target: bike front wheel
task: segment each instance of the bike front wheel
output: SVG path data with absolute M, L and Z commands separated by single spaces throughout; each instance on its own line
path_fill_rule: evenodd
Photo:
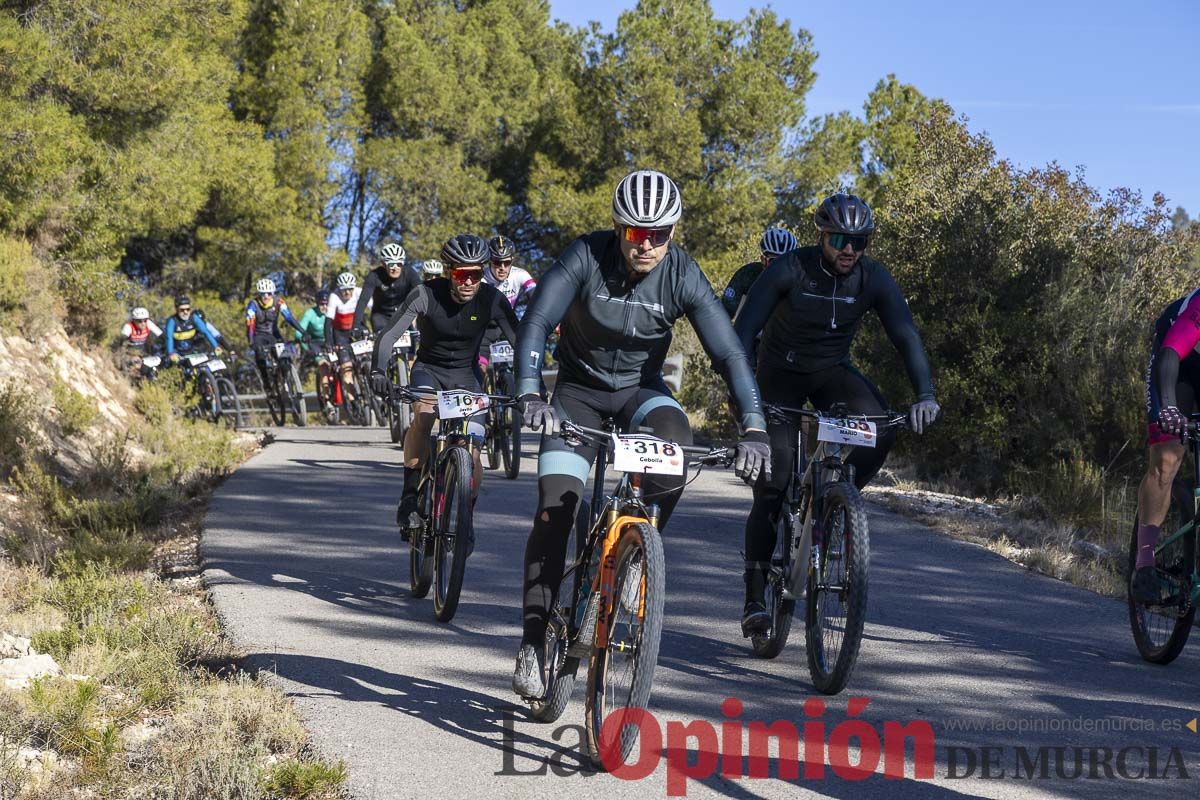
M 511 480 L 517 478 L 520 472 L 521 450 L 521 415 L 515 406 L 507 405 L 501 409 L 499 416 L 501 421 L 500 442 L 501 455 L 505 470 L 505 477 Z M 514 394 L 511 374 L 506 371 L 503 375 L 500 382 L 500 393 L 509 396 Z
M 1138 523 L 1136 515 L 1132 527 L 1128 558 L 1127 587 L 1127 602 L 1131 627 L 1135 644 L 1144 660 L 1158 664 L 1168 664 L 1180 654 L 1188 639 L 1195 616 L 1195 606 L 1190 602 L 1191 576 L 1196 561 L 1194 532 L 1190 532 L 1179 538 L 1156 554 L 1156 566 L 1162 579 L 1171 582 L 1179 596 L 1179 603 L 1166 606 L 1153 607 L 1141 604 L 1132 595 L 1131 579 L 1135 568 L 1138 547 L 1137 536 Z M 1161 528 L 1160 538 L 1165 538 L 1193 521 L 1192 504 L 1187 486 L 1181 481 L 1176 481 L 1172 487 L 1170 508 Z
M 409 404 L 396 399 L 390 399 L 389 430 L 390 438 L 392 443 L 400 443 L 405 435 L 411 422 L 412 410 Z M 403 358 L 397 358 L 393 367 L 391 379 L 393 385 L 399 387 L 408 386 L 408 370 Z
M 457 610 L 464 574 L 472 527 L 471 481 L 473 472 L 472 458 L 466 448 L 456 445 L 446 453 L 438 492 L 434 498 L 433 554 L 434 612 L 440 622 L 449 622 Z
M 665 583 L 665 561 L 659 532 L 646 522 L 627 525 L 621 532 L 615 547 L 615 563 L 611 596 L 601 597 L 600 620 L 607 620 L 607 631 L 597 641 L 590 657 L 585 715 L 589 756 L 596 768 L 613 768 L 625 762 L 636 743 L 639 729 L 636 723 L 647 707 L 652 688 L 663 624 Z
M 815 687 L 824 694 L 837 694 L 846 686 L 856 661 L 861 643 L 866 614 L 869 564 L 869 537 L 865 506 L 856 488 L 847 481 L 829 484 L 825 490 L 819 523 L 822 536 L 817 567 L 809 572 L 806 603 L 806 645 L 809 669 Z

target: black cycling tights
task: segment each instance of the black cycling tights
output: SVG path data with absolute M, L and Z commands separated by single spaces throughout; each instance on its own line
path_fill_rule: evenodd
M 745 530 L 748 597 L 761 598 L 765 571 L 776 545 L 775 519 L 782 505 L 797 447 L 797 427 L 792 424 L 768 423 L 768 430 L 772 454 L 772 477 L 769 482 L 759 479 L 754 488 L 754 500 Z M 789 373 L 777 371 L 773 374 L 758 377 L 764 405 L 773 403 L 798 409 L 808 400 L 817 410 L 825 410 L 837 403 L 845 404 L 850 411 L 868 414 L 882 414 L 887 408 L 886 402 L 873 384 L 850 365 L 837 365 L 815 373 Z M 895 429 L 888 429 L 880 434 L 876 448 L 856 448 L 847 462 L 855 467 L 855 484 L 861 489 L 879 472 L 895 439 Z
M 542 645 L 554 595 L 563 575 L 568 541 L 584 491 L 585 473 L 566 474 L 545 466 L 571 451 L 562 445 L 560 439 L 543 438 L 539 467 L 539 502 L 525 554 L 523 631 L 522 644 Z M 651 428 L 658 437 L 683 444 L 692 444 L 692 433 L 685 413 L 673 402 L 660 402 L 671 397 L 665 388 L 624 390 L 612 393 L 561 385 L 556 389 L 553 405 L 568 418 L 582 425 L 598 428 L 604 417 L 612 417 L 623 431 L 632 426 Z M 641 484 L 646 500 L 660 505 L 659 531 L 664 530 L 680 496 L 686 477 L 646 476 Z M 595 460 L 594 447 L 578 447 L 572 453 L 584 458 L 588 466 Z

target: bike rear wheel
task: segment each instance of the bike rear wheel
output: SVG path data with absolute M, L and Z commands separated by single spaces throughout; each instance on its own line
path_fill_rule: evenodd
M 296 425 L 302 427 L 307 426 L 307 407 L 304 389 L 297 367 L 293 361 L 287 372 L 287 380 L 291 414 Z
M 1136 515 L 1132 528 L 1128 557 L 1127 586 L 1127 601 L 1130 623 L 1135 644 L 1144 660 L 1158 664 L 1168 664 L 1180 654 L 1187 641 L 1192 628 L 1196 610 L 1190 601 L 1190 579 L 1196 560 L 1194 535 L 1188 534 L 1175 541 L 1156 555 L 1156 565 L 1161 575 L 1178 587 L 1181 599 L 1179 606 L 1165 607 L 1152 607 L 1141 604 L 1133 597 L 1131 583 L 1137 555 L 1137 520 Z M 1177 480 L 1172 487 L 1171 502 L 1166 519 L 1161 527 L 1160 539 L 1164 539 L 1194 520 L 1188 486 Z
M 410 544 L 410 594 L 415 598 L 424 598 L 428 593 L 432 584 L 433 560 L 430 553 L 430 541 L 427 535 L 428 524 L 419 531 L 409 533 L 414 538 Z
M 789 635 L 795 603 L 795 599 L 784 599 L 783 592 L 785 586 L 787 563 L 791 550 L 794 532 L 792 528 L 792 518 L 785 508 L 781 513 L 777 528 L 777 537 L 783 556 L 778 563 L 773 565 L 768 577 L 765 596 L 767 611 L 771 618 L 771 628 L 764 634 L 751 636 L 751 646 L 756 657 L 767 659 L 775 658 L 783 651 Z M 805 569 L 805 564 L 792 564 L 791 569 Z
M 608 630 L 604 642 L 598 642 L 590 657 L 585 715 L 589 756 L 597 768 L 615 768 L 625 761 L 637 741 L 637 719 L 646 709 L 651 693 L 662 631 L 665 587 L 665 562 L 659 532 L 647 523 L 626 525 L 615 546 L 613 596 L 600 599 L 611 611 L 607 614 L 600 612 L 601 619 L 608 619 Z
M 442 472 L 440 493 L 435 496 L 433 556 L 434 609 L 436 618 L 442 622 L 451 621 L 457 609 L 464 576 L 472 524 L 471 482 L 473 470 L 471 456 L 465 447 L 455 445 L 446 454 Z
M 227 426 L 237 429 L 242 425 L 242 413 L 240 400 L 233 381 L 223 376 L 217 376 L 217 384 L 220 396 L 221 415 L 222 419 Z
M 831 483 L 825 490 L 820 522 L 822 535 L 818 569 L 810 570 L 806 603 L 806 645 L 810 674 L 817 690 L 828 695 L 840 693 L 848 681 L 859 652 L 866 615 L 869 562 L 869 538 L 865 506 L 856 488 L 847 481 Z
M 573 572 L 569 590 L 564 580 L 560 583 L 548 622 L 545 641 L 543 679 L 546 692 L 543 698 L 530 702 L 532 718 L 541 722 L 553 722 L 559 719 L 568 704 L 574 688 L 581 656 L 569 654 L 573 644 L 591 646 L 591 641 L 572 640 L 572 634 L 590 637 L 594 632 L 594 626 L 586 632 L 572 630 L 572 621 L 580 595 L 579 589 L 584 574 L 581 566 Z M 567 552 L 577 559 L 582 551 L 588 534 L 589 519 L 585 505 L 581 502 Z M 564 592 L 570 590 L 571 594 L 567 597 Z

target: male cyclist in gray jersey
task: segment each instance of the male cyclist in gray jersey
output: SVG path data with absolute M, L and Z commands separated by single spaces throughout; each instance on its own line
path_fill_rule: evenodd
M 591 444 L 574 447 L 553 435 L 560 418 L 595 428 L 610 419 L 624 432 L 649 427 L 658 437 L 685 444 L 693 442 L 688 419 L 663 382 L 662 365 L 669 348 L 673 323 L 683 315 L 691 321 L 708 356 L 725 379 L 739 411 L 743 437 L 738 446 L 737 475 L 750 481 L 770 466 L 764 420 L 749 362 L 708 282 L 694 260 L 671 241 L 682 208 L 678 187 L 663 173 L 643 169 L 629 174 L 617 185 L 612 206 L 614 229 L 597 231 L 575 240 L 545 274 L 518 331 L 517 356 L 518 386 L 528 427 L 544 429 L 539 458 L 539 501 L 525 555 L 523 632 L 513 680 L 514 691 L 526 698 L 542 696 L 541 660 L 549 609 L 564 570 L 567 542 L 596 450 Z M 559 374 L 551 404 L 539 398 L 539 372 L 546 338 L 561 323 Z M 683 487 L 684 477 L 647 476 L 642 487 L 661 504 L 660 529 L 665 528 Z

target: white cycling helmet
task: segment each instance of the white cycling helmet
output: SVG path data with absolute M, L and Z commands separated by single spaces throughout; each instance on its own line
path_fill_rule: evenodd
M 777 227 L 773 227 L 766 230 L 760 240 L 760 251 L 771 256 L 778 256 L 797 248 L 798 244 L 796 237 L 790 232 L 785 229 Z
M 255 286 L 257 294 L 274 294 L 276 291 L 275 283 L 270 278 L 262 278 L 257 281 Z
M 337 275 L 336 283 L 338 290 L 349 289 L 354 289 L 357 285 L 357 280 L 354 274 L 348 272 L 344 272 Z
M 131 319 L 135 321 L 144 321 L 149 319 L 150 315 L 148 310 L 144 307 L 135 307 L 131 313 Z
M 622 178 L 615 189 L 612 207 L 613 219 L 616 223 L 633 227 L 665 227 L 673 225 L 679 220 L 682 210 L 680 192 L 675 183 L 663 173 L 653 170 L 638 170 Z
M 381 247 L 378 253 L 381 262 L 385 265 L 396 264 L 404 265 L 406 258 L 406 253 L 402 246 L 397 243 L 387 243 Z
M 444 271 L 444 265 L 440 260 L 434 259 L 426 259 L 422 265 L 422 273 L 425 278 L 441 276 Z

